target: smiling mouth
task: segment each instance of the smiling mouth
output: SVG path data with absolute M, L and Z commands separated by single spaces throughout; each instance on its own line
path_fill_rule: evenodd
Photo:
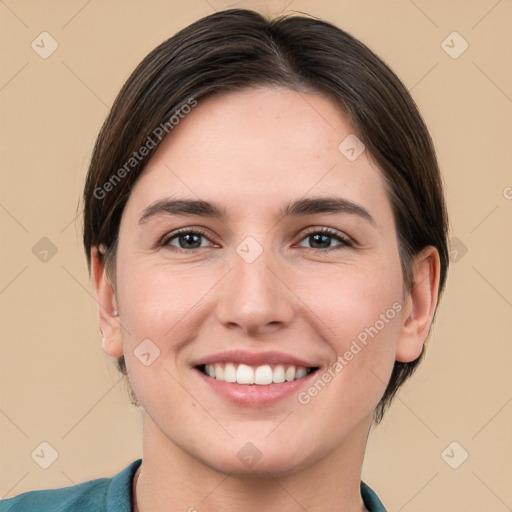
M 274 364 L 268 364 L 256 366 L 226 362 L 227 363 L 204 364 L 196 366 L 197 369 L 207 376 L 213 379 L 225 382 L 246 385 L 263 385 L 278 384 L 299 380 L 318 370 L 318 367 L 304 367 L 292 365 Z

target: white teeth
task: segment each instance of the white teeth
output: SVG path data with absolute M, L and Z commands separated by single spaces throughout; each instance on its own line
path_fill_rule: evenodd
M 303 378 L 310 372 L 304 367 L 297 367 L 293 365 L 287 366 L 279 364 L 272 368 L 269 364 L 253 367 L 245 364 L 225 363 L 217 363 L 204 366 L 204 373 L 214 379 L 226 382 L 247 385 L 255 384 L 260 385 L 278 384 L 286 381 L 289 382 Z
M 282 365 L 277 365 L 274 369 L 273 371 L 272 380 L 274 383 L 280 383 L 285 382 L 285 373 L 284 366 Z
M 285 377 L 286 381 L 291 381 L 295 379 L 295 366 L 292 366 L 288 367 L 285 373 Z
M 302 367 L 298 367 L 295 373 L 295 380 L 305 377 L 307 375 L 307 371 L 306 368 Z
M 260 385 L 267 385 L 273 383 L 273 373 L 271 367 L 268 365 L 258 366 L 255 372 L 254 383 Z
M 249 366 L 241 363 L 238 367 L 236 375 L 236 382 L 239 384 L 254 384 L 254 370 Z
M 218 363 L 214 365 L 215 367 L 215 378 L 220 379 L 218 380 L 223 380 L 224 376 L 224 370 L 223 365 L 222 365 Z
M 224 372 L 223 381 L 233 383 L 237 381 L 237 373 L 235 365 L 231 363 L 227 363 L 224 368 Z

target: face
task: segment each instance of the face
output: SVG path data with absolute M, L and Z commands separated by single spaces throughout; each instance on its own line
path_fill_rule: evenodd
M 396 358 L 406 358 L 401 351 L 411 304 L 403 294 L 403 281 L 392 212 L 380 171 L 364 151 L 358 156 L 353 131 L 340 107 L 323 96 L 266 88 L 214 96 L 201 101 L 174 129 L 157 150 L 133 188 L 121 220 L 117 255 L 115 299 L 123 328 L 106 350 L 112 357 L 124 354 L 131 384 L 147 416 L 147 430 L 161 449 L 173 448 L 210 467 L 227 472 L 294 472 L 345 451 L 367 437 L 372 412 L 383 394 Z M 202 201 L 188 207 L 184 201 Z

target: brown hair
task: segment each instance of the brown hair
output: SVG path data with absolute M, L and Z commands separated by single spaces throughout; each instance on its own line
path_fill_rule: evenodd
M 349 122 L 382 172 L 393 211 L 398 240 L 405 290 L 411 288 L 413 257 L 430 244 L 438 250 L 441 264 L 438 303 L 444 288 L 449 261 L 447 243 L 448 221 L 441 178 L 432 141 L 420 114 L 410 94 L 392 70 L 364 44 L 334 25 L 317 19 L 293 15 L 268 20 L 252 10 L 230 9 L 207 16 L 186 27 L 151 51 L 131 74 L 118 95 L 96 141 L 84 189 L 84 247 L 90 272 L 92 246 L 105 246 L 105 268 L 110 281 L 115 285 L 116 246 L 121 216 L 133 185 L 163 138 L 163 131 L 170 133 L 176 120 L 192 102 L 220 91 L 235 91 L 258 86 L 279 86 L 302 92 L 319 92 L 333 99 L 345 109 Z M 374 422 L 379 423 L 398 389 L 414 371 L 424 355 L 425 346 L 417 360 L 407 363 L 396 361 L 389 383 L 374 413 Z M 125 357 L 119 357 L 118 368 L 126 375 Z M 137 405 L 137 399 L 131 389 L 132 402 Z

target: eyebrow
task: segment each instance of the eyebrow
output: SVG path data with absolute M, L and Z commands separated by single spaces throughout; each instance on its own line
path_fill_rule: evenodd
M 279 220 L 289 216 L 295 217 L 302 216 L 325 213 L 342 213 L 356 215 L 369 222 L 372 226 L 376 227 L 376 222 L 369 212 L 362 206 L 346 199 L 334 197 L 318 197 L 316 198 L 305 198 L 290 202 L 281 210 Z M 184 216 L 189 215 L 194 215 L 222 219 L 228 218 L 227 210 L 213 202 L 209 202 L 201 200 L 164 198 L 153 203 L 144 209 L 138 223 L 143 224 L 153 217 L 161 214 L 180 215 Z

